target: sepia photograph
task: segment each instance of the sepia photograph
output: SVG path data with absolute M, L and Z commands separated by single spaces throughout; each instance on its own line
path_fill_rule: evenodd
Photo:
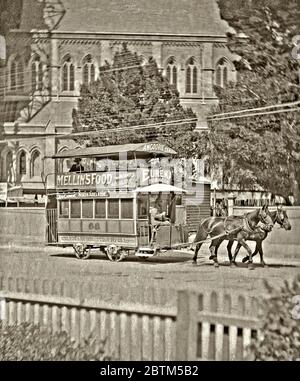
M 85 0 L 0 0 L 0 363 L 19 362 L 96 362 L 95 374 L 99 376 L 200 376 L 206 362 L 300 362 L 300 0 Z

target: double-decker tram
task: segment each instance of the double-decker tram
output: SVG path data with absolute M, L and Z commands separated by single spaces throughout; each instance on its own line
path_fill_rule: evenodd
M 88 259 L 95 248 L 101 251 L 112 261 L 121 261 L 131 254 L 143 258 L 155 256 L 160 250 L 170 250 L 188 242 L 189 233 L 194 227 L 187 222 L 188 217 L 199 219 L 209 215 L 210 186 L 208 181 L 203 181 L 200 200 L 188 206 L 186 201 L 189 195 L 196 194 L 192 182 L 189 189 L 185 189 L 185 182 L 176 181 L 175 177 L 183 178 L 184 174 L 176 175 L 176 169 L 174 165 L 176 152 L 165 145 L 154 142 L 116 146 L 96 147 L 64 151 L 54 156 L 57 171 L 50 182 L 50 175 L 47 182 L 47 204 L 46 209 L 48 226 L 46 235 L 47 245 L 54 245 L 62 247 L 73 247 L 76 257 L 80 259 Z

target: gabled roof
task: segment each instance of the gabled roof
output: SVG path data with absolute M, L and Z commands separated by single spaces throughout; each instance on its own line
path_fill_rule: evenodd
M 221 37 L 225 37 L 227 32 L 231 30 L 229 26 L 220 16 L 220 11 L 218 6 L 216 0 L 83 0 L 62 0 L 52 4 L 58 8 L 51 13 L 45 13 L 45 21 L 48 25 L 54 24 L 54 30 L 59 32 L 121 34 L 130 34 L 141 35 L 145 34 L 156 35 L 176 35 Z M 41 26 L 41 22 L 33 19 L 36 18 L 30 6 L 30 13 L 28 7 L 22 21 L 22 26 L 37 29 Z M 40 17 L 40 3 L 34 0 L 38 5 L 34 5 Z M 32 25 L 37 22 L 36 28 Z
M 145 143 L 133 144 L 119 145 L 100 147 L 94 147 L 78 149 L 75 149 L 64 151 L 55 155 L 53 158 L 77 158 L 100 157 L 118 157 L 120 153 L 134 153 L 144 155 L 154 154 L 166 156 L 175 155 L 176 153 L 174 150 L 167 146 L 160 143 L 152 142 L 154 143 Z

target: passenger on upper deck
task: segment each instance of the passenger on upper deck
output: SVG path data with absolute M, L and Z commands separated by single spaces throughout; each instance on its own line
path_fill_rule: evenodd
M 73 161 L 75 161 L 71 168 L 69 172 L 84 172 L 84 168 L 81 164 L 82 159 L 78 158 L 77 158 Z

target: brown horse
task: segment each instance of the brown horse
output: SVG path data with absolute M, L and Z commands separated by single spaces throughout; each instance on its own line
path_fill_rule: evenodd
M 249 252 L 249 269 L 253 269 L 252 251 L 246 243 L 246 241 L 253 232 L 260 221 L 265 225 L 267 230 L 271 231 L 273 227 L 273 223 L 268 211 L 268 207 L 266 206 L 261 209 L 258 209 L 243 216 L 217 217 L 212 217 L 205 220 L 200 224 L 194 243 L 196 245 L 194 258 L 193 259 L 194 263 L 197 263 L 198 253 L 203 243 L 209 235 L 213 240 L 210 247 L 211 257 L 210 257 L 214 262 L 215 267 L 219 267 L 217 255 L 217 249 L 224 240 L 234 241 L 235 240 Z
M 267 231 L 262 227 L 258 226 L 252 234 L 248 238 L 249 241 L 256 241 L 256 247 L 254 253 L 252 254 L 252 258 L 259 253 L 260 255 L 261 265 L 265 268 L 266 264 L 264 260 L 264 255 L 262 245 L 263 241 L 268 237 L 269 231 Z M 286 212 L 281 208 L 283 207 L 278 207 L 276 211 L 270 212 L 270 216 L 274 224 L 279 224 L 281 228 L 285 229 L 286 231 L 290 231 L 292 228 Z M 241 246 L 238 242 L 233 258 L 231 251 L 234 241 L 229 241 L 227 248 L 230 263 L 235 265 L 237 256 L 241 247 Z M 250 257 L 246 256 L 241 262 L 245 263 L 249 262 Z

